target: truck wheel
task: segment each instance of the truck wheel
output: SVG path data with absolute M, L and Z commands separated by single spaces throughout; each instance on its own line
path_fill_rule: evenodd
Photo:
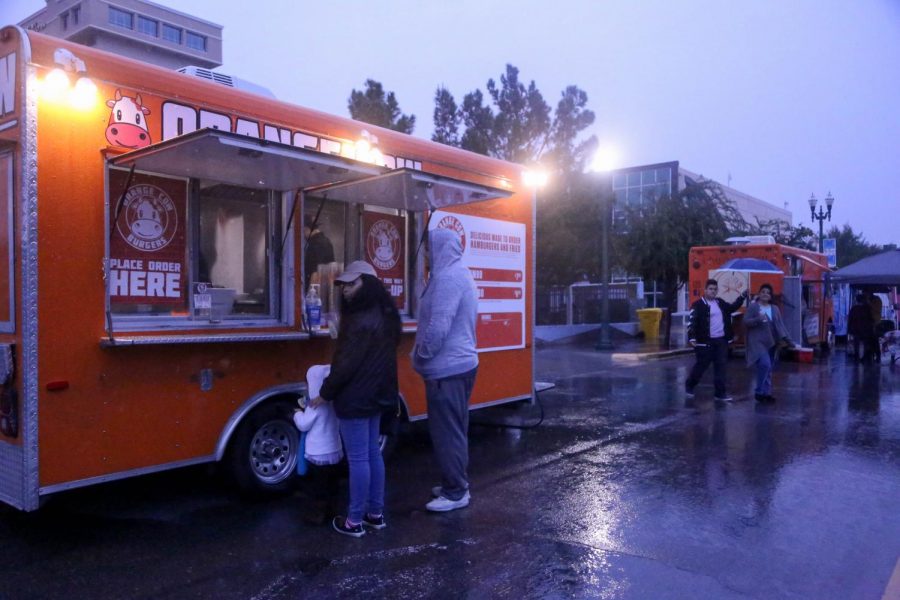
M 255 495 L 262 495 L 287 491 L 292 487 L 298 457 L 299 441 L 299 433 L 290 417 L 293 406 L 284 402 L 271 402 L 252 411 L 240 424 L 229 447 L 229 467 L 233 478 L 242 491 Z

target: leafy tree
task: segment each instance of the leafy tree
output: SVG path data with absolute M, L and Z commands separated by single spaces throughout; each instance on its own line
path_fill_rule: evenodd
M 583 171 L 585 163 L 596 150 L 597 142 L 595 135 L 578 142 L 579 134 L 595 121 L 595 114 L 586 108 L 587 102 L 587 94 L 575 86 L 568 86 L 564 91 L 555 111 L 555 116 L 549 138 L 550 142 L 549 161 L 552 165 L 552 170 L 558 173 L 570 173 Z
M 434 139 L 454 146 L 456 128 L 461 126 L 464 130 L 457 145 L 471 151 L 523 164 L 542 163 L 558 177 L 581 171 L 586 158 L 597 145 L 594 136 L 580 141 L 579 136 L 594 122 L 595 114 L 587 108 L 587 94 L 572 84 L 564 90 L 551 119 L 551 109 L 533 80 L 526 86 L 519 78 L 519 70 L 508 63 L 498 82 L 489 78 L 487 85 L 488 98 L 478 89 L 465 95 L 453 119 L 451 108 L 456 106 L 451 93 L 442 87 L 436 92 L 434 117 L 435 131 Z
M 483 94 L 479 89 L 464 96 L 462 107 L 460 109 L 460 115 L 463 123 L 466 128 L 461 139 L 461 147 L 474 152 L 486 155 L 494 156 L 495 142 L 493 136 L 493 129 L 494 117 L 492 109 L 484 104 Z
M 647 281 L 656 281 L 662 283 L 664 299 L 671 315 L 676 306 L 678 288 L 688 280 L 688 256 L 691 246 L 723 244 L 726 238 L 746 225 L 733 204 L 724 194 L 718 184 L 709 180 L 690 183 L 678 194 L 662 196 L 648 206 L 624 208 L 627 228 L 613 238 L 619 257 L 627 271 L 638 274 Z M 671 318 L 666 321 L 665 341 L 668 347 L 671 333 Z
M 600 236 L 601 214 L 598 192 L 588 176 L 575 174 L 565 180 L 551 180 L 549 187 L 539 194 L 537 205 L 536 237 L 537 249 L 537 281 L 542 285 L 568 285 L 580 279 L 583 273 L 588 273 L 595 282 L 600 271 Z M 557 200 L 565 197 L 565 201 Z
M 353 119 L 404 133 L 412 134 L 415 124 L 415 115 L 403 115 L 393 91 L 386 94 L 381 83 L 368 78 L 365 83 L 365 91 L 352 90 L 348 103 L 348 109 Z
M 757 217 L 756 224 L 739 233 L 743 235 L 771 235 L 777 243 L 808 250 L 817 250 L 818 239 L 815 233 L 809 228 L 803 225 L 790 226 L 787 222 L 778 219 L 770 220 L 760 220 Z
M 487 81 L 487 89 L 497 109 L 491 133 L 495 143 L 495 155 L 499 158 L 519 163 L 527 163 L 537 159 L 546 145 L 550 132 L 550 109 L 532 79 L 528 87 L 519 81 L 519 70 L 511 64 L 507 64 L 505 73 L 500 77 L 500 87 L 492 78 Z
M 862 233 L 856 233 L 849 224 L 845 224 L 841 227 L 834 226 L 827 231 L 825 237 L 836 239 L 836 250 L 837 266 L 840 267 L 846 266 L 864 258 L 877 254 L 887 249 L 877 244 L 867 242 Z
M 435 128 L 431 138 L 434 141 L 452 146 L 460 146 L 460 140 L 459 134 L 460 116 L 457 106 L 451 93 L 442 86 L 437 88 L 435 95 L 435 107 L 433 115 L 433 119 Z

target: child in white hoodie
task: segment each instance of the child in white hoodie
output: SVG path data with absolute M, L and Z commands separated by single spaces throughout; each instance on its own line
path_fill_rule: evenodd
M 331 517 L 330 513 L 336 512 L 336 503 L 339 485 L 340 471 L 338 465 L 343 458 L 343 454 L 338 425 L 338 421 L 331 403 L 327 402 L 317 407 L 308 406 L 296 409 L 293 419 L 299 430 L 306 433 L 304 457 L 311 466 L 309 474 L 313 488 L 313 508 L 320 512 L 309 519 L 319 524 L 329 521 Z M 330 371 L 330 365 L 317 365 L 310 368 L 307 373 L 308 398 L 318 397 L 321 386 Z

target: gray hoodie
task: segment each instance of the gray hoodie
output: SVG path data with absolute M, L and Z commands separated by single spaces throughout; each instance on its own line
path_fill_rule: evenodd
M 414 369 L 425 379 L 440 379 L 462 374 L 472 370 L 478 366 L 476 347 L 477 290 L 470 271 L 461 263 L 462 249 L 460 239 L 456 233 L 448 229 L 439 228 L 429 232 L 431 268 L 431 276 L 419 303 L 417 319 L 418 326 L 412 360 Z

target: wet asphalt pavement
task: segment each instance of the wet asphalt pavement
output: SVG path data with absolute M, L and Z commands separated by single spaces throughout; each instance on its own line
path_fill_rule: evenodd
M 712 399 L 711 372 L 707 374 L 694 401 L 686 404 L 682 391 L 690 356 L 651 362 L 616 360 L 584 346 L 555 346 L 538 350 L 538 378 L 558 385 L 541 395 L 544 421 L 533 429 L 503 428 L 495 424 L 531 425 L 540 418 L 540 406 L 498 407 L 474 413 L 470 438 L 472 503 L 468 509 L 434 516 L 423 511 L 430 486 L 437 482 L 425 425 L 414 425 L 388 464 L 388 528 L 356 541 L 310 523 L 306 492 L 259 503 L 241 500 L 205 468 L 192 468 L 57 495 L 36 515 L 0 509 L 0 598 L 224 598 L 268 600 L 294 598 L 747 598 L 882 599 L 892 577 L 900 575 L 900 365 L 865 367 L 848 363 L 840 351 L 817 364 L 783 363 L 775 377 L 776 405 L 756 405 L 750 375 L 739 358 L 730 362 L 730 389 L 740 401 L 718 406 Z

